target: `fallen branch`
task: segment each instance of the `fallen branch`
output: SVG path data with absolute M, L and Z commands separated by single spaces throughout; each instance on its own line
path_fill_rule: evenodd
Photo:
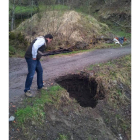
M 46 52 L 48 53 L 43 53 L 39 51 L 37 52 L 43 56 L 53 55 L 63 53 L 67 53 L 72 52 L 72 47 L 74 46 L 71 47 L 67 49 L 60 49 L 52 51 Z
M 111 38 L 93 38 L 91 43 L 94 44 L 98 43 L 98 41 L 106 41 L 113 42 L 113 39 Z

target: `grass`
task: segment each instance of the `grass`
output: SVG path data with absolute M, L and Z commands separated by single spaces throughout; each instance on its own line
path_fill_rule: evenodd
M 95 46 L 95 49 L 108 48 L 120 48 L 121 46 L 119 44 L 111 43 L 110 44 L 106 43 L 99 43 L 99 44 Z M 122 47 L 128 45 L 129 43 L 128 42 L 124 42 L 122 45 Z
M 37 6 L 17 6 L 15 9 L 15 14 L 25 14 L 33 12 L 32 13 L 38 12 L 36 11 L 38 10 Z M 59 10 L 64 11 L 70 9 L 69 6 L 61 5 L 44 5 L 40 4 L 39 7 L 39 11 L 50 10 Z
M 40 11 L 49 10 L 54 10 L 65 11 L 66 9 L 66 12 L 69 8 L 69 6 L 61 5 L 57 4 L 59 5 L 47 5 L 49 6 L 45 5 L 41 5 L 41 3 L 39 7 Z
M 120 26 L 116 26 L 115 24 L 108 20 L 107 21 L 103 21 L 108 25 L 109 25 L 110 29 L 112 32 L 114 34 L 119 37 L 126 37 L 128 39 L 132 38 L 131 37 L 131 33 L 130 32 L 126 32 L 126 29 Z
M 110 61 L 106 63 L 97 64 L 95 65 L 89 65 L 91 66 L 87 67 L 87 70 L 89 73 L 94 72 L 94 78 L 97 79 L 101 79 L 102 82 L 106 92 L 106 105 L 102 111 L 102 113 L 105 115 L 102 115 L 104 122 L 108 125 L 113 127 L 114 131 L 116 130 L 116 132 L 122 133 L 122 131 L 126 133 L 129 138 L 130 138 L 131 133 L 131 122 L 130 124 L 131 119 L 129 115 L 129 118 L 128 115 L 124 115 L 124 113 L 128 110 L 130 111 L 131 100 L 130 95 L 131 96 L 130 90 L 131 92 L 131 55 L 127 55 L 118 59 Z M 109 112 L 108 108 L 110 108 L 113 110 L 113 114 L 112 112 Z M 117 118 L 115 123 L 115 119 L 112 120 L 112 118 Z M 130 96 L 126 96 L 126 95 L 126 94 Z M 118 109 L 118 111 L 115 110 Z
M 102 100 L 102 105 L 98 103 L 99 107 L 101 105 L 102 109 L 100 113 L 100 115 L 103 119 L 104 122 L 108 128 L 108 129 L 112 131 L 112 133 L 115 131 L 119 133 L 127 133 L 128 137 L 130 137 L 130 131 L 131 131 L 130 127 L 130 123 L 129 119 L 124 115 L 125 110 L 121 108 L 126 108 L 128 107 L 130 103 L 130 99 L 126 97 L 125 92 L 131 88 L 131 79 L 130 81 L 131 73 L 131 55 L 127 55 L 125 56 L 115 60 L 110 61 L 106 63 L 102 63 L 94 65 L 90 65 L 87 69 L 87 70 L 90 74 L 93 70 L 94 74 L 95 72 L 94 76 L 95 80 L 101 80 L 106 92 L 106 96 L 105 100 Z M 32 98 L 26 98 L 24 101 L 24 107 L 20 108 L 17 109 L 16 114 L 16 123 L 18 127 L 18 128 L 22 128 L 23 132 L 24 130 L 26 131 L 22 133 L 29 135 L 28 132 L 32 132 L 31 131 L 32 128 L 28 128 L 31 126 L 35 126 L 42 129 L 43 131 L 43 125 L 45 124 L 45 120 L 48 116 L 47 111 L 48 113 L 50 107 L 53 106 L 56 113 L 57 115 L 57 110 L 62 111 L 62 109 L 67 115 L 67 112 L 71 112 L 71 108 L 67 108 L 65 104 L 63 109 L 61 107 L 63 100 L 61 100 L 61 96 L 62 97 L 66 94 L 66 90 L 65 90 L 61 87 L 57 85 L 51 87 L 46 91 L 42 90 L 41 93 L 37 94 L 36 97 Z M 68 140 L 69 136 L 65 133 L 58 133 L 56 140 Z M 69 105 L 74 105 L 74 100 L 73 102 L 69 102 Z M 36 139 L 38 135 L 33 135 L 35 136 L 31 139 Z M 120 88 L 120 84 L 125 85 L 123 88 Z M 77 109 L 77 106 L 72 106 Z M 46 105 L 48 110 L 45 109 Z M 44 131 L 45 135 L 47 130 Z M 90 140 L 90 136 L 87 138 Z M 98 106 L 96 108 L 98 111 Z
M 59 134 L 59 138 L 56 140 L 68 140 L 68 139 L 67 135 L 61 134 Z
M 11 45 L 9 45 L 9 56 L 11 56 L 15 54 L 16 53 L 16 49 Z
M 54 55 L 50 55 L 51 58 L 57 56 L 62 57 L 60 56 L 69 55 L 81 53 L 93 51 L 95 49 L 87 49 L 89 50 L 84 50 L 74 51 L 67 53 L 63 53 Z
M 30 6 L 17 6 L 15 9 L 15 14 L 25 14 L 33 12 L 32 13 L 38 12 L 37 11 L 37 7 L 35 5 L 34 7 Z
M 118 86 L 121 84 L 126 85 L 130 90 L 131 86 L 131 55 L 126 55 L 128 56 L 122 57 L 122 58 L 104 63 L 93 65 L 91 65 L 86 69 L 91 72 L 95 70 L 95 78 L 97 78 L 101 79 L 103 84 L 107 91 L 107 95 L 106 99 L 111 108 L 117 109 L 118 107 L 127 106 L 130 101 L 131 100 L 127 98 L 125 94 L 125 91 L 120 89 Z M 21 108 L 18 108 L 16 112 L 16 120 L 18 126 L 23 127 L 27 124 L 31 124 L 30 123 L 37 125 L 41 125 L 44 123 L 46 114 L 45 113 L 45 108 L 44 108 L 46 104 L 55 106 L 57 110 L 58 105 L 59 106 L 61 94 L 62 94 L 63 90 L 60 86 L 52 86 L 46 91 L 41 91 L 41 95 L 38 96 L 32 99 L 28 98 L 24 100 L 25 106 Z M 116 119 L 121 122 L 120 126 L 125 132 L 129 132 L 130 126 L 130 125 L 125 118 L 121 115 L 116 115 Z M 11 53 L 12 57 L 16 51 L 17 55 L 23 57 L 24 55 L 24 51 L 20 51 L 18 52 L 14 47 L 10 45 L 9 48 L 9 52 Z M 73 54 L 91 51 L 95 49 L 91 49 L 89 50 L 83 50 L 75 51 L 68 53 L 61 54 L 55 55 L 54 56 L 59 56 Z M 53 6 L 49 6 L 48 8 L 58 10 L 67 10 L 67 6 L 58 5 Z M 115 33 L 119 36 L 124 36 L 129 37 L 132 35 L 119 30 L 115 30 L 114 33 Z M 102 45 L 97 47 L 101 48 L 104 47 L 104 48 L 113 47 L 121 47 L 113 44 L 100 44 Z M 67 140 L 67 135 L 63 134 L 59 134 L 59 136 L 58 140 Z M 112 118 L 109 118 L 105 117 L 106 122 L 109 123 L 111 119 Z M 105 108 L 104 108 L 107 114 L 112 115 L 111 113 L 109 114 L 107 109 Z M 45 6 L 43 7 L 42 5 L 42 10 L 46 8 Z M 24 12 L 26 12 L 27 8 Z
M 110 61 L 106 63 L 97 64 L 95 65 L 89 65 L 91 66 L 87 67 L 87 70 L 91 72 L 92 71 L 96 71 L 96 77 L 100 77 L 104 82 L 105 83 L 105 87 L 109 88 L 108 90 L 113 93 L 111 93 L 109 94 L 109 98 L 115 97 L 119 98 L 119 102 L 120 103 L 124 104 L 125 102 L 124 100 L 127 98 L 123 90 L 118 89 L 117 85 L 115 85 L 114 87 L 113 82 L 118 82 L 114 84 L 120 83 L 118 84 L 120 84 L 126 85 L 130 90 L 131 86 L 131 55 L 127 55 L 119 59 Z M 112 87 L 109 86 L 111 83 Z M 114 101 L 116 101 L 118 102 L 117 100 Z
M 131 33 L 127 33 L 124 31 L 120 29 L 115 27 L 116 28 L 112 29 L 112 33 L 116 34 L 118 37 L 125 37 L 129 39 L 131 38 Z
M 102 43 L 100 44 L 99 44 L 93 48 L 92 48 L 85 50 L 81 50 L 73 51 L 68 53 L 64 53 L 52 55 L 49 56 L 50 58 L 58 56 L 56 57 L 59 57 L 67 55 L 72 55 L 80 53 L 88 52 L 93 51 L 96 49 L 107 48 L 118 48 L 121 46 L 118 44 L 110 44 Z M 19 50 L 21 49 L 16 50 L 11 44 L 9 47 L 9 51 L 10 57 L 19 57 L 23 58 L 25 54 L 25 51 L 23 50 Z M 127 45 L 129 43 L 123 43 L 123 46 Z
M 25 51 L 21 50 L 18 50 L 16 54 L 16 57 L 20 57 L 23 58 L 25 54 Z
M 98 22 L 97 21 L 97 20 L 91 16 L 87 15 L 89 14 L 85 14 L 81 13 L 84 15 L 85 19 L 85 20 L 82 22 L 86 24 L 81 28 L 84 30 L 86 30 L 82 32 L 85 32 L 87 30 L 88 30 L 87 37 L 87 39 L 89 34 L 93 34 L 92 29 L 96 28 L 95 29 L 97 33 L 98 32 L 101 34 L 103 34 L 107 32 L 108 34 L 109 30 L 108 28 L 105 24 Z M 61 5 L 50 5 L 48 6 L 40 4 L 39 7 L 40 11 L 50 10 L 54 10 L 65 11 L 69 10 L 70 7 L 69 6 Z M 34 8 L 30 6 L 29 7 L 23 6 L 17 6 L 15 12 L 17 13 L 21 12 L 21 14 L 24 13 L 31 13 L 32 10 L 35 11 L 38 9 L 35 7 Z M 115 28 L 112 26 L 114 25 L 110 26 L 108 26 L 111 28 L 112 28 L 113 33 L 117 34 L 119 36 L 126 36 L 126 38 L 129 37 L 127 38 L 131 37 L 131 34 L 129 33 L 124 32 L 126 31 L 121 31 L 120 29 L 115 27 Z M 102 43 L 103 44 L 99 44 L 95 47 L 93 48 L 107 48 L 111 47 L 115 48 L 120 47 L 119 45 Z M 73 54 L 87 51 L 88 50 L 83 50 L 81 51 L 75 51 L 68 53 L 62 54 L 58 54 L 57 56 Z M 24 53 L 26 52 L 20 51 L 16 53 L 18 55 L 15 55 L 17 57 L 24 57 Z M 77 10 L 83 12 L 84 8 L 83 10 L 84 7 L 82 7 L 76 10 L 77 12 Z M 100 33 L 100 29 L 101 27 L 103 30 L 104 31 Z M 87 24 L 87 22 L 92 23 L 93 23 L 94 20 L 94 24 Z M 14 55 L 14 53 L 11 53 L 10 56 L 14 56 Z M 41 12 L 37 15 L 41 16 Z M 20 27 L 23 28 L 23 27 L 24 26 Z M 30 27 L 29 30 L 30 32 Z M 52 57 L 54 56 L 49 56 Z M 11 43 L 10 45 L 12 45 Z
M 53 86 L 49 88 L 48 91 L 46 91 L 42 90 L 41 92 L 41 96 L 39 97 L 32 98 L 28 98 L 24 100 L 24 104 L 27 105 L 23 108 L 21 108 L 17 109 L 16 113 L 15 116 L 16 114 L 17 125 L 21 126 L 20 127 L 27 123 L 32 122 L 36 123 L 34 124 L 39 124 L 41 125 L 44 121 L 45 117 L 45 113 L 44 108 L 45 104 L 51 105 L 54 104 L 52 105 L 57 105 L 58 101 L 59 103 L 60 93 L 61 93 L 63 89 L 59 86 Z
M 88 14 L 88 15 L 92 13 L 89 13 L 88 6 L 89 5 L 84 6 L 86 5 L 82 6 L 83 5 L 79 6 L 76 8 L 75 7 L 75 11 L 81 13 Z
M 9 56 L 11 57 L 15 57 L 24 58 L 25 52 L 24 50 L 19 50 L 21 49 L 16 50 L 15 47 L 14 47 L 10 45 L 9 48 Z
M 34 107 L 28 106 L 25 108 L 17 110 L 16 114 L 17 120 L 20 125 L 23 125 L 25 123 L 30 122 L 28 121 L 42 122 L 42 121 L 44 118 L 45 113 L 44 112 L 42 108 L 40 107 L 42 106 L 34 106 L 36 105 L 32 106 Z
M 88 66 L 86 69 L 90 71 L 94 70 L 95 67 L 100 67 L 101 68 L 105 66 L 111 66 L 111 67 L 115 65 L 113 62 L 110 61 L 106 63 L 101 63 Z
M 19 49 L 17 50 L 11 45 L 9 45 L 9 56 L 12 57 L 19 57 L 23 58 L 25 54 L 25 51 Z M 95 49 L 87 49 L 89 50 L 85 50 L 73 51 L 68 53 L 64 53 L 53 55 L 48 56 L 51 58 L 57 56 L 61 57 L 62 56 L 75 54 L 87 52 L 93 51 Z

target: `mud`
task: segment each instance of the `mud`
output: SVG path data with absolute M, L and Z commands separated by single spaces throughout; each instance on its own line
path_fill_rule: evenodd
M 46 83 L 46 86 L 50 86 L 53 85 L 54 81 L 54 79 L 60 76 L 63 76 L 83 69 L 87 66 L 99 63 L 108 61 L 112 59 L 115 59 L 124 55 L 130 54 L 131 52 L 131 47 L 130 45 L 125 47 L 119 48 L 115 48 L 95 50 L 90 52 L 81 53 L 74 55 L 65 56 L 61 57 L 57 57 L 57 56 L 53 58 L 48 57 L 44 57 L 41 61 L 41 62 L 43 69 L 43 79 Z M 27 74 L 27 66 L 26 62 L 24 58 L 9 58 L 9 102 L 14 102 L 12 103 L 19 102 L 24 98 L 24 87 Z M 31 88 L 32 91 L 35 97 L 36 94 L 37 88 L 37 78 L 36 74 L 35 74 Z

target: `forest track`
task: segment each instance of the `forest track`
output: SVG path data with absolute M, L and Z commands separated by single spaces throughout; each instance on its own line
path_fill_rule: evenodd
M 72 55 L 68 55 L 60 57 L 57 56 L 52 58 L 48 57 L 44 58 L 41 62 L 43 69 L 43 79 L 49 86 L 53 81 L 54 79 L 60 77 L 58 76 L 63 76 L 70 73 L 73 73 L 78 70 L 82 70 L 86 67 L 90 65 L 96 64 L 109 61 L 110 60 L 115 59 L 128 54 L 131 54 L 131 45 L 128 45 L 128 46 L 117 48 L 98 49 L 93 51 L 89 52 L 80 53 Z M 21 97 L 24 96 L 24 90 L 25 82 L 27 74 L 27 66 L 26 62 L 24 58 L 9 58 L 9 102 L 16 102 L 20 101 Z M 31 89 L 33 92 L 35 94 L 37 90 L 37 77 L 35 73 Z

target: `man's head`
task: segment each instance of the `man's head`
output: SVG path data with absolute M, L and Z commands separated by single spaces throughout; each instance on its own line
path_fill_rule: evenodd
M 53 40 L 53 36 L 50 34 L 48 34 L 44 36 L 47 41 L 48 39 L 48 43 L 49 43 Z

